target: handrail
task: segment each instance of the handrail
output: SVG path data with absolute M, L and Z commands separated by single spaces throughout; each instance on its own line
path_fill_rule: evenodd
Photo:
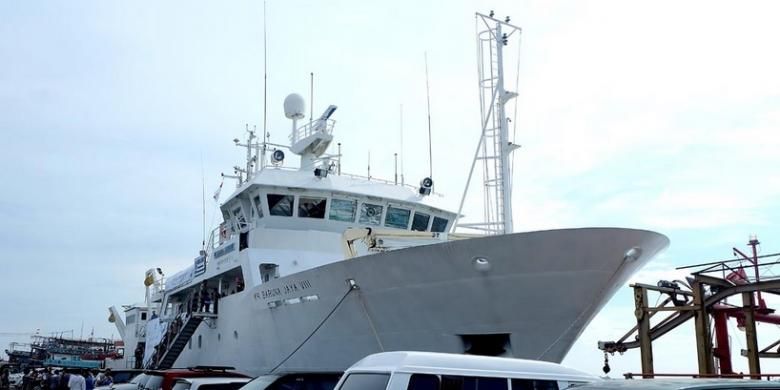
M 310 136 L 311 135 L 320 132 L 328 135 L 332 134 L 336 121 L 332 119 L 323 120 L 319 119 L 317 120 L 306 124 L 296 129 L 290 134 L 289 139 L 293 144 L 300 140 Z

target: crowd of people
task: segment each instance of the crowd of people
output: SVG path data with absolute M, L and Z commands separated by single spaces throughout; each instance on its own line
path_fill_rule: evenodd
M 101 386 L 109 386 L 113 383 L 113 379 L 110 368 L 102 372 L 94 370 L 72 368 L 60 369 L 55 369 L 48 367 L 38 369 L 26 368 L 24 372 L 21 385 L 17 390 L 92 390 L 96 387 Z M 0 375 L 0 389 L 10 389 L 9 371 L 5 368 Z

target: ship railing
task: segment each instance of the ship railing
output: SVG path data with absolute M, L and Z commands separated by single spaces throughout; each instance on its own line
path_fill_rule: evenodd
M 323 154 L 320 158 L 313 160 L 317 163 L 323 163 L 326 165 L 330 166 L 330 163 L 334 163 L 335 172 L 330 173 L 339 176 L 343 176 L 355 179 L 370 181 L 391 185 L 402 186 L 416 191 L 420 188 L 417 186 L 396 180 L 385 179 L 369 175 L 363 175 L 344 172 L 340 172 L 339 166 L 340 162 L 340 154 Z M 296 171 L 301 170 L 299 166 L 275 164 L 264 162 L 261 169 L 269 168 L 288 171 Z M 444 196 L 440 193 L 436 192 L 432 192 L 431 195 L 440 196 L 438 197 Z
M 321 119 L 317 119 L 301 126 L 292 132 L 289 137 L 292 144 L 293 144 L 316 133 L 323 133 L 330 136 L 333 132 L 336 121 L 332 119 L 323 120 Z
M 712 262 L 679 267 L 675 268 L 678 270 L 689 269 L 696 269 L 691 272 L 695 276 L 701 274 L 719 277 L 733 282 L 738 284 L 743 283 L 753 283 L 761 281 L 777 280 L 780 276 L 774 275 L 773 268 L 780 263 L 777 258 L 780 257 L 780 253 L 773 253 L 757 256 L 755 260 L 749 259 L 729 259 Z M 771 260 L 761 260 L 767 258 L 776 258 Z

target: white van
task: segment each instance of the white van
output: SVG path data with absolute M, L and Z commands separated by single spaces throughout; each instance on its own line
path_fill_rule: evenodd
M 596 381 L 597 377 L 553 363 L 510 358 L 423 352 L 386 352 L 370 355 L 356 363 L 346 371 L 335 388 L 337 390 L 533 390 L 563 390 L 571 385 Z

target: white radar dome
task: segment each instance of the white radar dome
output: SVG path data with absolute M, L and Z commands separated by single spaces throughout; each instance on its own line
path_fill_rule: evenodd
M 303 97 L 298 94 L 294 93 L 287 96 L 284 101 L 284 106 L 285 116 L 289 119 L 301 119 L 305 117 L 305 103 Z

